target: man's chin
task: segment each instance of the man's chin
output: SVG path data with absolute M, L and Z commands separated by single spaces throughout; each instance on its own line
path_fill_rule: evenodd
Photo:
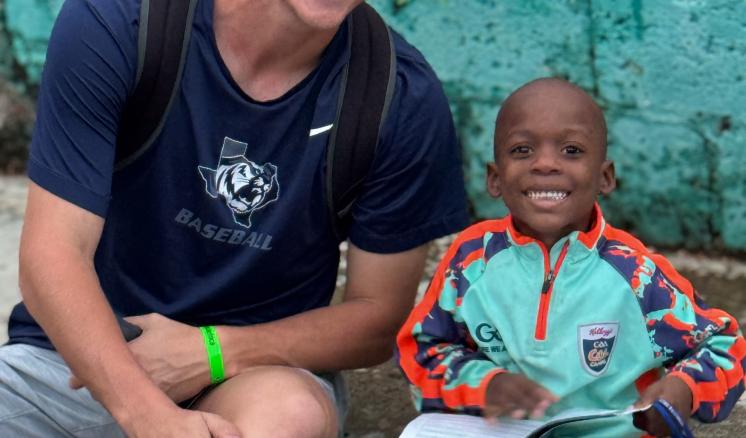
M 336 31 L 346 18 L 349 13 L 348 9 L 340 8 L 317 8 L 313 9 L 307 8 L 299 8 L 295 11 L 298 17 L 308 28 L 321 32 L 326 31 Z

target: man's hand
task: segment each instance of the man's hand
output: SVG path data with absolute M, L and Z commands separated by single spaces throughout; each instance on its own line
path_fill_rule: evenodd
M 125 422 L 121 425 L 128 437 L 137 438 L 160 438 L 164 437 L 185 438 L 240 438 L 241 434 L 236 426 L 217 415 L 205 412 L 177 408 L 164 414 L 158 414 L 152 413 L 146 417 L 133 417 L 131 421 Z
M 507 416 L 517 419 L 542 417 L 549 406 L 558 401 L 558 397 L 531 380 L 520 374 L 508 373 L 501 373 L 492 377 L 487 388 L 484 416 L 488 418 Z
M 692 394 L 687 384 L 680 378 L 673 376 L 667 376 L 648 387 L 642 394 L 634 406 L 641 407 L 652 404 L 656 399 L 663 399 L 670 403 L 676 410 L 685 422 L 689 417 L 692 409 Z M 637 428 L 645 431 L 655 436 L 666 436 L 670 435 L 670 430 L 661 416 L 656 409 L 651 408 L 634 414 L 633 419 L 633 423 Z
M 143 329 L 142 334 L 128 344 L 132 353 L 139 364 L 156 384 L 163 391 L 175 402 L 180 402 L 194 396 L 202 389 L 210 384 L 209 366 L 202 337 L 198 328 L 177 322 L 159 314 L 150 314 L 142 316 L 130 317 L 125 319 Z M 70 384 L 75 390 L 83 386 L 77 378 L 72 376 Z

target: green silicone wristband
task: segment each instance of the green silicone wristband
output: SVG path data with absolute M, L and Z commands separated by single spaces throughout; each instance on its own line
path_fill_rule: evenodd
M 214 326 L 205 326 L 200 328 L 204 341 L 207 353 L 210 370 L 211 383 L 216 384 L 221 382 L 225 379 L 224 372 L 224 367 L 218 334 Z

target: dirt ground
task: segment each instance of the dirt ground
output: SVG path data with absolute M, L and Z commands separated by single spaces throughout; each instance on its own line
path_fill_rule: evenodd
M 346 430 L 346 436 L 358 438 L 367 438 L 398 437 L 405 425 L 417 415 L 409 396 L 409 392 L 400 371 L 394 365 L 392 360 L 376 367 L 344 372 L 351 398 L 351 409 L 347 417 Z

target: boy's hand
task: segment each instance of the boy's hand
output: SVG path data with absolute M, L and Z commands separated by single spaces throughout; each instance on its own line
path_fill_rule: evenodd
M 504 416 L 509 416 L 516 419 L 522 419 L 527 417 L 534 418 L 542 417 L 549 406 L 559 398 L 543 387 L 522 375 L 511 373 L 502 373 L 494 376 L 488 384 L 484 412 L 484 417 L 489 418 Z
M 653 384 L 646 389 L 634 405 L 636 407 L 640 407 L 652 404 L 656 399 L 663 399 L 670 403 L 676 410 L 684 421 L 688 419 L 690 415 L 692 407 L 692 396 L 691 391 L 686 383 L 680 378 L 673 376 L 667 376 Z M 661 416 L 656 410 L 651 408 L 633 415 L 633 422 L 634 426 L 655 436 L 668 436 L 671 432 Z

